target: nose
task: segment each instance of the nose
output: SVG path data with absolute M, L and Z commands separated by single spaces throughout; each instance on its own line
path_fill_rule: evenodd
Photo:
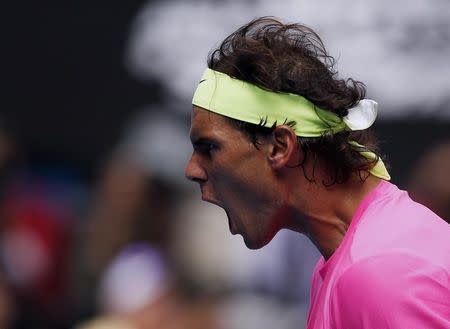
M 192 181 L 199 183 L 205 182 L 207 180 L 207 176 L 206 172 L 201 166 L 198 162 L 195 156 L 195 154 L 193 154 L 187 164 L 185 170 L 185 174 L 186 178 Z

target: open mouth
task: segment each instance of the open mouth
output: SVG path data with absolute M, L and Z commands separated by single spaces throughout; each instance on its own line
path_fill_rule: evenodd
M 202 201 L 204 201 L 215 205 L 221 208 L 225 211 L 228 221 L 230 233 L 235 236 L 238 232 L 236 226 L 234 225 L 232 220 L 227 210 L 225 209 L 223 204 L 217 200 L 212 198 L 207 197 L 202 190 L 202 198 L 201 196 Z

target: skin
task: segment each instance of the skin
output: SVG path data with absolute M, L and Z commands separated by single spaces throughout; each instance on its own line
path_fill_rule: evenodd
M 296 135 L 291 128 L 285 125 L 276 127 L 272 134 L 260 141 L 261 145 L 256 148 L 246 135 L 231 124 L 227 118 L 195 106 L 192 111 L 190 137 L 194 149 L 185 171 L 186 177 L 200 185 L 203 200 L 217 205 L 223 208 L 227 214 L 231 233 L 242 235 L 245 243 L 251 249 L 261 248 L 269 242 L 280 229 L 290 229 L 307 235 L 327 259 L 332 255 L 342 240 L 356 210 L 363 198 L 378 185 L 379 179 L 371 175 L 363 182 L 356 173 L 346 184 L 335 184 L 327 188 L 320 182 L 328 178 L 320 163 L 316 163 L 314 170 L 315 181 L 311 182 L 305 178 L 304 169 L 311 177 L 313 166 L 308 160 L 303 167 L 295 166 L 305 157 L 298 144 Z

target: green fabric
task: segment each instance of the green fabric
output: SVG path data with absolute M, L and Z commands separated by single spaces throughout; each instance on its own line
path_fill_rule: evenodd
M 348 129 L 342 118 L 331 112 L 320 109 L 304 97 L 294 94 L 267 91 L 255 85 L 231 77 L 223 73 L 207 69 L 204 74 L 193 97 L 192 104 L 222 115 L 254 124 L 258 124 L 266 120 L 265 127 L 271 127 L 274 123 L 282 124 L 286 121 L 295 121 L 297 125 L 293 128 L 297 136 L 310 137 L 321 137 L 325 132 L 334 133 Z
M 392 178 L 391 177 L 388 171 L 381 158 L 379 156 L 378 159 L 375 165 L 369 171 L 371 174 L 382 179 L 386 180 L 390 180 Z M 377 159 L 377 155 L 374 153 L 370 151 L 365 150 L 364 146 L 354 141 L 350 141 L 349 144 L 353 146 L 355 149 L 359 149 L 360 154 L 370 160 L 373 160 Z
M 223 73 L 209 69 L 206 69 L 194 94 L 192 104 L 218 114 L 246 122 L 256 124 L 264 123 L 265 127 L 271 127 L 275 124 L 280 125 L 286 122 L 295 121 L 294 131 L 297 136 L 308 137 L 319 137 L 325 134 L 332 134 L 346 130 L 350 130 L 342 118 L 332 112 L 321 109 L 305 98 L 297 94 L 276 92 L 265 90 L 255 85 L 229 76 Z M 374 175 L 383 179 L 389 180 L 390 176 L 380 158 L 370 172 Z M 369 151 L 361 151 L 362 155 L 370 159 L 376 158 L 375 154 Z

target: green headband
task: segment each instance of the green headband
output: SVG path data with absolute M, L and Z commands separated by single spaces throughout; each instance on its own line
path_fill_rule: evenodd
M 192 104 L 218 114 L 246 122 L 256 124 L 263 123 L 267 127 L 295 120 L 296 124 L 293 130 L 297 136 L 308 137 L 319 137 L 328 133 L 332 134 L 346 130 L 360 130 L 368 128 L 374 122 L 376 115 L 376 102 L 369 100 L 364 100 L 353 109 L 349 109 L 349 116 L 342 118 L 332 112 L 321 109 L 305 98 L 297 94 L 276 92 L 265 90 L 255 85 L 229 76 L 223 73 L 209 69 L 206 69 L 193 97 Z M 383 179 L 389 180 L 390 176 L 380 158 L 370 172 L 374 175 Z M 367 158 L 374 159 L 376 155 L 369 151 L 364 150 L 360 153 Z M 364 147 L 352 141 L 354 148 L 364 148 Z

